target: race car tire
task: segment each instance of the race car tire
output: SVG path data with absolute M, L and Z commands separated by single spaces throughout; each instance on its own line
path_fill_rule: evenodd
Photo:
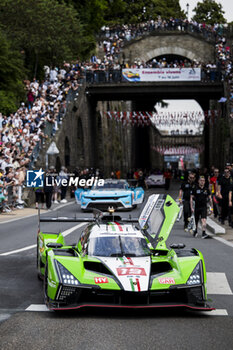
M 40 271 L 41 259 L 40 261 L 39 250 L 38 252 L 39 247 L 38 238 L 37 241 L 37 259 L 36 263 L 37 269 L 37 275 L 38 279 L 43 280 L 43 276 Z
M 91 209 L 85 209 L 81 208 L 81 211 L 85 213 L 89 212 L 93 212 L 92 211 Z
M 48 282 L 48 265 L 46 261 L 45 271 L 44 278 L 43 287 L 44 297 L 45 303 L 47 306 L 48 298 L 47 292 Z

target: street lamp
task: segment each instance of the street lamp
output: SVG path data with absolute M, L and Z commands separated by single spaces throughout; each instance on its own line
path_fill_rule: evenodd
M 186 12 L 188 21 L 189 19 L 189 3 L 186 4 L 187 11 Z

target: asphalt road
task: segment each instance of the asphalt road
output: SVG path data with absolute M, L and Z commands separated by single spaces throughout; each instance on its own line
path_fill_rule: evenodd
M 201 313 L 182 310 L 162 310 L 156 311 L 130 310 L 110 310 L 88 309 L 77 312 L 58 313 L 46 311 L 29 311 L 25 309 L 38 310 L 45 310 L 42 292 L 42 282 L 37 278 L 36 265 L 36 253 L 37 217 L 32 217 L 3 224 L 0 224 L 0 235 L 1 239 L 0 252 L 0 349 L 6 350 L 11 349 L 21 350 L 27 348 L 32 349 L 102 349 L 162 349 L 166 346 L 170 349 L 231 349 L 231 344 L 233 324 L 233 269 L 232 248 L 212 238 L 203 240 L 199 237 L 195 239 L 182 229 L 182 222 L 176 223 L 173 231 L 168 240 L 168 244 L 173 243 L 185 243 L 187 248 L 194 247 L 200 250 L 204 254 L 208 276 L 209 297 L 217 310 L 209 313 Z M 76 242 L 82 230 L 82 226 L 70 233 L 66 231 L 73 226 L 70 224 L 43 224 L 47 231 L 60 231 L 68 233 L 66 239 L 67 244 Z M 57 211 L 59 216 L 71 216 L 77 214 L 83 216 L 92 215 L 81 213 L 76 204 L 72 203 Z M 178 187 L 172 187 L 168 194 L 176 196 Z M 130 214 L 136 217 L 142 208 L 137 208 Z M 45 214 L 49 216 L 56 216 L 56 210 Z M 163 193 L 163 188 L 148 191 Z M 127 211 L 123 216 L 128 216 Z

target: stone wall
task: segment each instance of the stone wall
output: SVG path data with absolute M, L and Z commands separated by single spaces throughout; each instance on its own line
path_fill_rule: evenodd
M 215 47 L 213 43 L 209 42 L 202 38 L 195 37 L 187 33 L 179 33 L 175 34 L 171 33 L 157 33 L 156 35 L 152 35 L 133 40 L 127 45 L 125 45 L 121 56 L 121 61 L 125 60 L 127 62 L 133 63 L 134 60 L 147 62 L 154 58 L 162 55 L 166 55 L 170 54 L 183 56 L 191 60 L 196 60 L 200 62 L 211 62 L 215 61 Z
M 133 146 L 132 142 L 132 138 L 133 130 L 131 126 L 123 124 L 107 117 L 106 114 L 107 111 L 127 111 L 131 110 L 131 102 L 127 101 L 99 101 L 97 104 L 96 114 L 97 122 L 97 128 L 96 126 L 98 140 L 97 145 L 97 158 L 98 167 L 104 170 L 105 175 L 109 176 L 111 172 L 120 169 L 125 177 L 128 170 L 133 167 L 132 158 Z
M 214 122 L 210 122 L 207 126 L 208 131 L 209 135 L 208 149 L 209 157 L 209 164 L 206 166 L 211 166 L 213 165 L 223 170 L 224 167 L 227 162 L 233 163 L 233 121 L 230 117 L 231 108 L 230 105 L 231 102 L 230 97 L 230 86 L 225 81 L 224 86 L 224 92 L 223 96 L 228 97 L 227 101 L 222 103 L 215 101 L 210 101 L 210 110 L 218 110 L 218 117 L 215 118 Z
M 62 121 L 62 125 L 59 125 L 59 129 L 54 136 L 47 139 L 42 150 L 41 150 L 39 158 L 36 164 L 35 163 L 36 168 L 42 167 L 45 168 L 46 153 L 50 144 L 54 141 L 56 144 L 59 151 L 59 155 L 49 155 L 49 161 L 48 166 L 54 165 L 59 172 L 60 166 L 66 166 L 70 171 L 77 167 L 83 168 L 91 166 L 92 161 L 91 156 L 91 151 L 90 149 L 92 145 L 91 138 L 90 115 L 90 108 L 88 104 L 88 99 L 85 93 L 85 86 L 83 86 L 77 97 L 70 99 L 67 103 L 67 109 L 66 114 Z

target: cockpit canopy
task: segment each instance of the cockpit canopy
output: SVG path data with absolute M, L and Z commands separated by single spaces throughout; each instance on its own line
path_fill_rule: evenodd
M 98 186 L 100 185 L 96 185 L 92 187 L 92 190 L 125 190 L 129 189 L 128 183 L 124 180 L 107 179 L 104 181 L 104 185 Z
M 121 236 L 117 235 L 119 236 L 99 237 L 90 238 L 88 246 L 88 255 L 94 256 L 115 257 L 123 257 L 121 256 L 136 257 L 148 256 L 151 254 L 146 241 L 144 238 L 138 237 Z

